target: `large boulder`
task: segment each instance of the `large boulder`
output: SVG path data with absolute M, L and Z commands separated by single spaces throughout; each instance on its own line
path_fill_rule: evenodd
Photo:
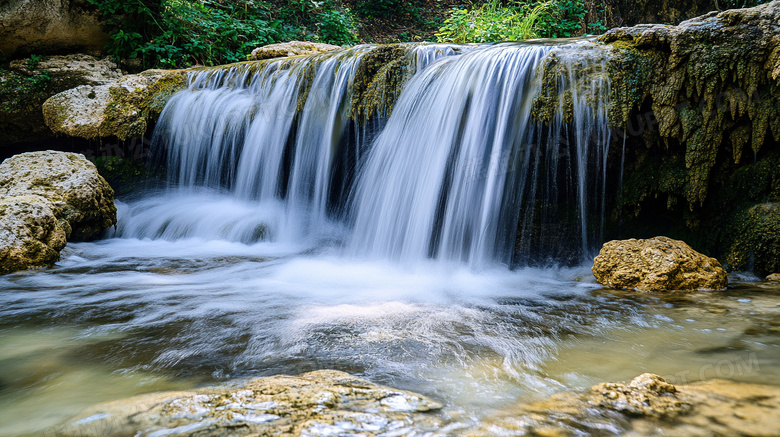
M 441 425 L 437 419 L 423 413 L 441 408 L 441 404 L 418 394 L 376 385 L 342 372 L 323 370 L 295 376 L 279 376 L 255 379 L 238 388 L 206 389 L 190 392 L 175 392 L 146 395 L 96 406 L 56 430 L 57 436 L 150 436 L 175 435 L 179 436 L 280 435 L 416 435 L 437 429 Z
M 313 54 L 340 49 L 342 47 L 323 43 L 317 43 L 305 41 L 291 41 L 289 42 L 273 44 L 254 49 L 249 57 L 250 60 L 259 60 L 282 57 Z
M 65 246 L 66 238 L 91 239 L 98 237 L 102 231 L 116 224 L 116 208 L 113 201 L 113 190 L 98 173 L 94 165 L 81 154 L 47 151 L 19 154 L 0 163 L 0 256 L 0 274 L 32 267 L 50 266 L 59 259 L 59 251 Z
M 660 291 L 710 289 L 718 290 L 727 287 L 728 275 L 717 260 L 699 253 L 683 242 L 665 237 L 656 237 L 651 239 L 614 240 L 604 244 L 599 254 L 594 260 L 592 271 L 599 283 L 607 287 L 635 289 L 642 291 Z
M 53 137 L 53 132 L 45 125 L 42 110 L 42 104 L 53 95 L 83 85 L 101 85 L 113 82 L 122 77 L 123 73 L 111 59 L 100 59 L 83 54 L 59 56 L 34 57 L 12 61 L 6 70 L 0 68 L 0 144 L 38 141 Z
M 53 96 L 44 102 L 42 109 L 46 124 L 54 133 L 89 139 L 115 136 L 121 140 L 140 137 L 147 131 L 149 125 L 161 111 L 170 96 L 176 92 L 186 87 L 187 81 L 186 70 L 148 70 L 138 74 L 124 76 L 110 83 L 97 86 L 84 85 L 63 92 Z
M 87 0 L 7 0 L 0 3 L 0 56 L 10 58 L 19 54 L 51 54 L 78 51 L 84 51 L 101 53 L 108 40 L 108 35 L 101 27 L 102 23 L 96 10 Z
M 467 436 L 502 435 L 538 435 L 561 436 L 588 435 L 640 435 L 699 436 L 730 435 L 773 436 L 780 435 L 780 417 L 775 413 L 780 404 L 780 387 L 716 380 L 678 386 L 672 385 L 657 375 L 645 373 L 627 383 L 601 383 L 585 391 L 560 393 L 547 400 L 518 406 L 486 420 L 483 425 L 459 434 Z

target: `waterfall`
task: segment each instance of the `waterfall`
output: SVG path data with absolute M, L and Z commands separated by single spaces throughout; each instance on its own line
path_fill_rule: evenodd
M 605 70 L 609 49 L 584 41 L 563 45 L 510 43 L 476 46 L 418 44 L 393 47 L 365 45 L 311 56 L 276 59 L 192 72 L 188 88 L 172 97 L 161 114 L 154 136 L 153 150 L 166 167 L 172 191 L 179 193 L 209 188 L 242 206 L 198 209 L 207 223 L 223 221 L 221 237 L 250 243 L 258 239 L 293 242 L 333 237 L 333 228 L 345 230 L 335 240 L 346 254 L 362 257 L 386 258 L 405 262 L 433 258 L 481 267 L 495 263 L 512 264 L 552 259 L 570 261 L 585 256 L 600 239 L 607 191 L 606 161 L 611 139 L 607 116 L 610 89 Z M 191 214 L 162 202 L 135 206 L 120 236 L 157 238 L 212 237 L 215 225 L 198 226 Z M 255 205 L 264 205 L 280 214 L 253 213 Z

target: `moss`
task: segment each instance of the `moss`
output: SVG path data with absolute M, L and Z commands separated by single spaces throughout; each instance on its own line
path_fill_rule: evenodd
M 361 59 L 354 77 L 350 115 L 352 119 L 362 122 L 377 114 L 384 116 L 389 116 L 403 86 L 409 78 L 412 70 L 412 61 L 408 55 L 414 46 L 409 44 L 392 44 L 377 47 L 364 55 Z
M 732 270 L 751 270 L 762 276 L 780 271 L 780 203 L 766 203 L 757 205 L 745 210 L 737 216 L 736 237 L 726 253 L 726 262 Z

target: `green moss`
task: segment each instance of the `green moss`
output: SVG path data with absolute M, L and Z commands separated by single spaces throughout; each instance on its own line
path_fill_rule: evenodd
M 725 260 L 729 267 L 734 270 L 751 270 L 762 276 L 771 273 L 780 272 L 780 203 L 766 203 L 757 205 L 745 210 L 738 215 L 736 221 L 736 237 L 728 249 Z
M 413 46 L 409 44 L 393 44 L 382 46 L 378 46 L 362 57 L 356 71 L 352 88 L 353 95 L 350 111 L 350 117 L 363 123 L 374 115 L 379 114 L 385 116 L 389 116 L 397 98 L 410 75 L 412 62 L 408 55 Z

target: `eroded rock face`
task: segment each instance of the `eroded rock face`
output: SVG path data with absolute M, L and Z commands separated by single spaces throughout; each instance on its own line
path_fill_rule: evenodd
M 148 70 L 138 74 L 124 76 L 114 82 L 97 86 L 80 86 L 52 96 L 43 105 L 43 113 L 46 124 L 55 133 L 88 139 L 115 136 L 122 140 L 140 137 L 146 132 L 150 121 L 158 115 L 171 95 L 186 86 L 186 72 L 179 70 Z
M 87 51 L 102 52 L 108 40 L 108 36 L 101 27 L 101 22 L 95 8 L 85 0 L 60 0 L 56 1 L 38 0 L 8 0 L 0 3 L 0 53 L 8 58 L 21 53 L 49 54 L 70 51 Z
M 321 43 L 298 41 L 292 41 L 283 43 L 273 44 L 257 48 L 253 50 L 250 56 L 250 60 L 258 60 L 299 55 L 306 55 L 341 49 L 341 47 L 333 45 Z
M 579 435 L 690 436 L 733 435 L 772 436 L 780 434 L 780 417 L 775 413 L 780 404 L 780 388 L 776 387 L 719 380 L 712 380 L 688 386 L 676 387 L 655 374 L 642 374 L 628 383 L 605 383 L 596 385 L 586 392 L 568 392 L 555 395 L 547 400 L 527 405 L 522 405 L 488 420 L 481 426 L 463 433 L 468 436 L 501 435 L 536 435 L 569 436 Z
M 717 290 L 725 288 L 728 283 L 727 273 L 716 259 L 700 254 L 681 241 L 663 237 L 657 237 L 640 241 L 636 239 L 611 241 L 604 244 L 599 254 L 594 260 L 592 271 L 599 283 L 607 287 L 635 289 L 642 291 L 660 291 L 710 289 Z
M 46 151 L 21 154 L 5 160 L 0 166 L 0 254 L 0 274 L 35 267 L 50 266 L 59 259 L 59 251 L 66 245 L 66 238 L 89 239 L 97 237 L 103 230 L 116 224 L 116 210 L 113 200 L 113 190 L 98 173 L 94 165 L 80 154 Z
M 342 372 L 323 370 L 295 376 L 278 376 L 253 380 L 239 388 L 154 394 L 98 405 L 56 430 L 59 436 L 148 436 L 175 435 L 179 436 L 278 435 L 376 435 L 384 433 L 391 435 L 407 435 L 436 429 L 441 424 L 436 418 L 423 413 L 441 408 L 440 404 L 421 395 L 376 385 Z

